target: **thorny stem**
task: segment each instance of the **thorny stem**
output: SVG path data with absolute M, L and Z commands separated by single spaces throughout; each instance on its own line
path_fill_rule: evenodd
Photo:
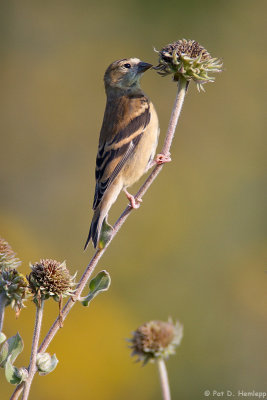
M 87 266 L 78 284 L 74 295 L 68 300 L 63 309 L 61 314 L 62 322 L 64 321 L 71 309 L 80 296 L 85 286 L 99 261 L 120 229 L 133 209 L 128 205 L 114 225 L 112 236 L 103 249 L 98 249 L 95 253 L 89 264 Z M 187 88 L 188 84 L 185 79 L 181 78 L 178 83 L 178 90 L 170 120 L 162 152 L 163 155 L 168 155 L 174 135 L 177 124 L 181 111 Z M 142 186 L 136 194 L 134 198 L 142 198 L 162 169 L 164 165 L 157 165 L 152 171 Z M 60 328 L 60 317 L 57 317 L 39 348 L 38 352 L 45 352 L 50 343 Z M 35 366 L 35 372 L 38 370 Z M 11 396 L 11 400 L 15 400 Z
M 7 301 L 7 299 L 4 293 L 3 292 L 0 296 L 0 332 L 2 332 L 4 317 L 5 312 L 5 308 Z
M 27 400 L 28 398 L 31 385 L 34 375 L 36 371 L 36 362 L 38 349 L 38 345 L 39 341 L 41 328 L 43 313 L 44 304 L 44 300 L 41 300 L 41 304 L 36 306 L 36 315 L 34 331 L 33 337 L 31 354 L 29 367 L 28 370 L 29 374 L 27 379 L 25 383 L 22 398 L 22 400 Z
M 166 362 L 162 359 L 160 359 L 157 361 L 160 379 L 160 381 L 162 392 L 162 396 L 163 400 L 171 400 L 170 388 L 169 385 L 167 369 L 165 363 Z

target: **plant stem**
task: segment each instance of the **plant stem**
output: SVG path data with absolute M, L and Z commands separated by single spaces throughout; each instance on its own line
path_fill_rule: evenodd
M 165 140 L 162 151 L 163 154 L 167 154 L 169 152 L 175 132 L 179 117 L 181 113 L 182 108 L 186 92 L 188 85 L 188 81 L 186 80 L 182 77 L 181 76 L 178 82 L 178 89 L 177 94 L 172 112 Z
M 43 316 L 44 300 L 41 300 L 41 304 L 36 306 L 36 315 L 34 331 L 33 337 L 31 354 L 29 367 L 28 370 L 29 374 L 24 387 L 22 398 L 22 400 L 27 400 L 28 398 L 31 385 L 34 375 L 36 371 L 36 361 L 38 350 L 38 346 L 40 335 L 42 320 Z
M 10 398 L 10 400 L 15 400 L 19 399 L 19 398 L 24 386 L 24 382 L 22 382 L 18 385 L 17 386 L 12 395 Z
M 162 396 L 163 400 L 171 400 L 170 390 L 168 378 L 168 375 L 165 363 L 163 359 L 160 359 L 157 361 L 159 373 L 161 386 L 162 392 Z
M 113 228 L 113 233 L 110 239 L 102 250 L 98 249 L 95 253 L 89 264 L 87 266 L 77 286 L 74 296 L 67 301 L 62 311 L 61 320 L 63 322 L 73 306 L 80 296 L 84 288 L 100 259 L 103 256 L 109 245 L 120 229 L 133 209 L 128 205 L 114 225 Z M 187 88 L 187 80 L 181 79 L 178 84 L 178 90 L 165 139 L 164 145 L 161 154 L 168 155 L 174 135 L 175 131 L 181 111 Z M 137 198 L 142 198 L 162 169 L 164 165 L 157 165 L 150 174 L 135 196 Z M 43 341 L 38 351 L 41 352 L 45 352 L 50 343 L 60 328 L 60 318 L 57 317 Z M 37 370 L 36 365 L 35 368 L 35 373 Z
M 98 262 L 117 233 L 133 209 L 129 206 L 127 206 L 113 227 L 113 234 L 103 250 L 97 250 L 87 267 L 79 283 L 75 292 L 75 297 L 78 299 L 82 292 L 87 282 L 95 268 Z M 186 93 L 187 81 L 183 79 L 179 81 L 177 94 L 174 105 L 169 124 L 162 152 L 162 154 L 168 154 L 174 135 L 179 116 L 180 115 L 184 99 Z M 153 170 L 145 182 L 137 193 L 135 197 L 142 198 L 163 167 L 163 165 L 157 165 Z M 53 324 L 41 345 L 38 352 L 44 352 L 59 329 L 60 328 L 59 317 L 58 317 Z M 69 299 L 62 311 L 62 320 L 64 321 L 74 303 L 73 299 Z
M 4 293 L 3 292 L 0 296 L 0 332 L 2 332 L 3 325 L 4 319 L 5 309 L 7 301 L 7 299 Z

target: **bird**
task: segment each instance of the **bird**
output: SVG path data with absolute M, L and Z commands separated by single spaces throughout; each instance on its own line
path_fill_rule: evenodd
M 104 83 L 107 100 L 99 139 L 98 150 L 96 160 L 95 177 L 96 181 L 93 205 L 94 213 L 90 227 L 89 234 L 84 247 L 86 249 L 91 238 L 95 248 L 98 246 L 102 225 L 107 222 L 108 212 L 122 190 L 125 192 L 132 208 L 138 208 L 142 200 L 136 198 L 128 192 L 127 188 L 135 183 L 155 162 L 159 164 L 170 161 L 170 156 L 158 155 L 156 161 L 154 160 L 159 134 L 159 122 L 155 107 L 140 87 L 140 79 L 145 71 L 149 70 L 153 65 L 136 58 L 126 58 L 117 60 L 110 64 L 104 75 Z

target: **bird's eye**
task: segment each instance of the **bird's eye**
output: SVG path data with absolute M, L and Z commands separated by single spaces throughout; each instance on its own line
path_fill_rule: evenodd
M 131 65 L 129 63 L 125 63 L 127 64 L 124 64 L 124 67 L 129 69 L 130 67 L 131 69 Z

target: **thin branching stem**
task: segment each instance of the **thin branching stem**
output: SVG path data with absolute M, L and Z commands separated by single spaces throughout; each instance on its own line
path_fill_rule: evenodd
M 62 311 L 63 322 L 74 304 L 74 300 L 79 298 L 87 282 L 95 268 L 98 262 L 105 252 L 107 248 L 133 209 L 129 206 L 127 206 L 113 227 L 113 234 L 103 250 L 97 250 L 87 267 L 79 283 L 75 292 L 75 298 L 69 299 Z M 186 91 L 187 81 L 183 80 L 179 82 L 178 90 L 175 102 L 167 132 L 165 142 L 163 147 L 162 154 L 167 155 L 169 152 L 174 135 L 179 116 L 180 115 Z M 137 198 L 142 198 L 163 167 L 163 165 L 157 165 L 151 173 L 135 196 Z M 59 329 L 60 328 L 59 317 L 58 317 L 53 324 L 40 347 L 39 351 L 44 352 Z
M 39 340 L 40 336 L 42 320 L 43 316 L 44 300 L 41 300 L 40 305 L 36 305 L 36 315 L 34 331 L 33 337 L 31 354 L 29 367 L 28 370 L 29 375 L 25 383 L 22 398 L 22 400 L 27 400 L 28 398 L 31 385 L 34 375 L 36 371 L 36 361 L 37 357 Z
M 163 400 L 171 400 L 170 388 L 169 383 L 167 370 L 165 362 L 163 359 L 159 359 L 157 362 L 158 366 L 160 381 L 162 392 L 162 396 Z
M 64 321 L 74 304 L 79 299 L 84 288 L 100 259 L 104 254 L 110 244 L 126 220 L 133 209 L 128 205 L 120 216 L 113 227 L 113 232 L 110 239 L 102 250 L 98 249 L 95 253 L 89 264 L 87 266 L 76 288 L 75 295 L 69 298 L 62 311 L 61 317 L 63 322 Z M 162 151 L 162 155 L 168 155 L 181 111 L 187 88 L 187 81 L 182 77 L 178 84 L 178 90 L 170 120 L 165 140 Z M 162 169 L 164 165 L 157 165 L 152 171 L 142 186 L 136 194 L 135 197 L 141 199 L 151 185 Z M 39 352 L 45 352 L 50 343 L 60 328 L 60 318 L 57 317 L 43 341 L 38 351 Z M 35 366 L 35 372 L 38 370 Z
M 3 292 L 0 296 L 0 332 L 2 332 L 3 325 L 4 319 L 5 309 L 7 301 L 7 298 Z
M 24 386 L 24 382 L 22 382 L 18 385 L 17 386 L 12 395 L 10 398 L 10 400 L 18 400 L 22 392 Z

